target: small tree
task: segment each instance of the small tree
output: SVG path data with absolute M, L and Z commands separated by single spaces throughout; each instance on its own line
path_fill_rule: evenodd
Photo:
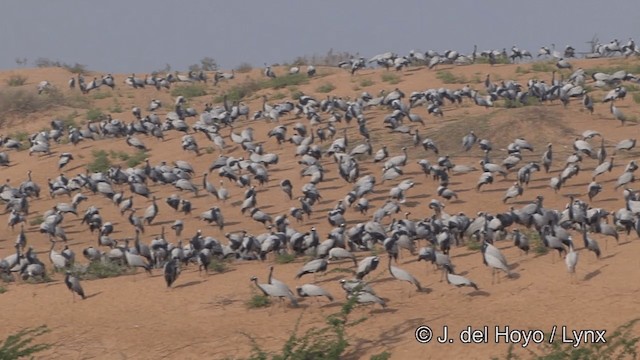
M 210 57 L 204 57 L 204 58 L 200 60 L 201 66 L 201 70 L 206 71 L 215 71 L 218 69 L 218 65 L 215 59 L 214 59 Z

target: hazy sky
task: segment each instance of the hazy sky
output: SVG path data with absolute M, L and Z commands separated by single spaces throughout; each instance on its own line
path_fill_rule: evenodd
M 469 54 L 476 43 L 480 50 L 510 48 L 514 44 L 535 54 L 540 46 L 555 43 L 561 51 L 569 43 L 579 51 L 588 50 L 586 42 L 596 34 L 603 43 L 618 37 L 624 44 L 631 36 L 640 41 L 640 0 L 570 0 L 531 0 L 527 1 L 495 0 L 434 1 L 426 0 L 395 1 L 365 0 L 244 0 L 227 1 L 111 0 L 91 1 L 85 0 L 3 1 L 0 13 L 0 69 L 17 68 L 15 58 L 27 58 L 30 67 L 38 57 L 88 65 L 89 69 L 115 73 L 128 72 L 143 73 L 162 68 L 168 63 L 176 70 L 182 70 L 206 56 L 213 57 L 223 69 L 230 69 L 245 61 L 258 67 L 263 64 L 290 61 L 300 55 L 325 54 L 331 47 L 336 52 L 349 51 L 367 57 L 388 51 L 407 54 L 410 49 L 443 51 L 450 48 Z

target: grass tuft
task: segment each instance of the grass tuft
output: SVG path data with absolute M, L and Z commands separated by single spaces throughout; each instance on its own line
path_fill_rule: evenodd
M 255 294 L 247 301 L 246 306 L 251 309 L 254 309 L 268 307 L 272 304 L 270 298 L 265 295 L 261 294 Z
M 332 91 L 336 88 L 333 84 L 329 83 L 325 83 L 316 88 L 316 91 L 320 93 L 328 93 Z
M 11 87 L 15 87 L 25 85 L 28 78 L 25 76 L 17 74 L 13 74 L 15 75 L 11 75 L 6 81 L 7 85 Z
M 50 344 L 43 343 L 41 344 L 32 344 L 36 338 L 50 331 L 45 324 L 35 328 L 27 328 L 7 337 L 4 341 L 0 342 L 0 359 L 5 359 L 10 360 L 28 357 L 33 359 L 33 355 L 49 348 Z
M 171 91 L 172 97 L 183 96 L 187 99 L 191 99 L 191 98 L 203 96 L 207 95 L 206 86 L 202 84 L 190 84 L 186 85 L 182 85 L 174 87 Z
M 393 85 L 396 84 L 397 84 L 401 81 L 399 76 L 396 74 L 389 72 L 383 72 L 381 76 L 381 80 L 384 82 L 386 82 Z
M 112 165 L 110 160 L 109 160 L 107 152 L 104 150 L 93 150 L 92 153 L 94 159 L 91 163 L 87 164 L 87 169 L 91 172 L 106 172 Z
M 293 262 L 295 259 L 295 255 L 286 253 L 281 253 L 283 254 L 277 254 L 275 259 L 276 263 L 281 264 L 285 264 Z

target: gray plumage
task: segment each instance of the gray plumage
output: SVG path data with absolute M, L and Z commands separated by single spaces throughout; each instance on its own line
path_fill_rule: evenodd
M 296 288 L 298 296 L 303 297 L 314 297 L 323 296 L 327 297 L 331 301 L 335 300 L 329 292 L 317 285 L 311 284 L 305 284 Z
M 64 280 L 67 287 L 72 293 L 73 296 L 74 294 L 74 300 L 75 298 L 75 294 L 78 294 L 83 300 L 87 298 L 86 297 L 83 289 L 80 283 L 80 281 L 76 276 L 72 275 L 70 271 L 66 272 L 65 280 Z
M 297 279 L 301 278 L 303 275 L 312 273 L 315 274 L 319 272 L 325 272 L 328 264 L 327 260 L 323 259 L 315 259 L 310 261 L 303 265 L 303 266 L 298 272 L 295 277 Z

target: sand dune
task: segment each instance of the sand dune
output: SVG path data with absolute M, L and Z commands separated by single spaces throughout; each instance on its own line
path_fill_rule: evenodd
M 249 278 L 254 275 L 265 282 L 273 258 L 264 261 L 230 261 L 225 272 L 201 276 L 193 265 L 185 268 L 171 290 L 165 286 L 161 271 L 83 282 L 88 299 L 74 302 L 59 273 L 51 274 L 52 282 L 40 284 L 11 283 L 2 285 L 7 291 L 0 295 L 4 315 L 0 321 L 0 339 L 23 328 L 46 324 L 52 331 L 40 339 L 54 344 L 38 358 L 150 359 L 155 358 L 241 358 L 250 355 L 251 342 L 243 333 L 250 334 L 267 351 L 278 351 L 301 317 L 301 331 L 320 325 L 326 316 L 339 310 L 346 297 L 338 282 L 347 273 L 335 272 L 317 276 L 317 282 L 336 296 L 336 302 L 303 300 L 299 309 L 276 304 L 264 309 L 249 309 L 245 303 L 257 292 Z M 427 290 L 419 293 L 411 284 L 393 280 L 387 271 L 384 249 L 378 246 L 382 261 L 371 277 L 376 292 L 387 301 L 388 308 L 357 307 L 351 318 L 367 317 L 365 321 L 349 328 L 347 358 L 363 358 L 388 350 L 394 359 L 460 357 L 484 359 L 507 354 L 508 344 L 460 344 L 419 344 L 413 336 L 417 326 L 428 325 L 439 334 L 445 325 L 454 336 L 469 326 L 551 330 L 554 325 L 578 329 L 612 329 L 636 317 L 640 242 L 635 235 L 620 234 L 620 242 L 590 233 L 599 242 L 603 253 L 600 259 L 583 248 L 581 233 L 571 232 L 580 255 L 577 267 L 577 283 L 572 283 L 563 261 L 553 251 L 545 255 L 523 254 L 508 240 L 495 242 L 509 261 L 515 275 L 492 285 L 491 270 L 483 265 L 481 252 L 464 246 L 454 247 L 450 254 L 458 272 L 473 280 L 481 289 L 456 288 L 441 281 L 441 273 L 404 251 L 396 265 L 412 273 Z M 449 187 L 457 192 L 460 200 L 447 202 L 436 195 L 437 182 L 423 174 L 416 160 L 426 158 L 435 163 L 436 155 L 412 144 L 410 135 L 389 132 L 381 122 L 390 110 L 376 107 L 366 111 L 374 152 L 386 143 L 392 156 L 408 145 L 409 160 L 402 177 L 376 185 L 376 191 L 368 196 L 372 206 L 368 217 L 351 208 L 346 213 L 347 227 L 370 220 L 370 215 L 387 201 L 389 189 L 404 179 L 412 178 L 416 185 L 410 190 L 400 212 L 384 219 L 384 226 L 410 212 L 413 220 L 434 215 L 427 205 L 432 198 L 443 201 L 449 214 L 463 212 L 473 218 L 480 210 L 495 214 L 524 206 L 543 194 L 545 207 L 563 210 L 571 195 L 588 202 L 586 192 L 596 160 L 584 159 L 580 173 L 556 193 L 548 186 L 550 178 L 559 174 L 577 136 L 589 128 L 602 133 L 610 155 L 619 140 L 636 137 L 639 115 L 636 88 L 629 85 L 630 95 L 615 104 L 632 120 L 623 128 L 600 100 L 609 89 L 591 89 L 597 106 L 593 115 L 583 110 L 578 98 L 565 108 L 558 102 L 514 108 L 480 108 L 467 99 L 460 105 L 445 104 L 443 118 L 428 115 L 425 106 L 411 110 L 425 119 L 425 125 L 411 124 L 421 135 L 438 141 L 441 155 L 449 154 L 455 163 L 478 167 L 483 154 L 476 146 L 469 152 L 461 151 L 461 138 L 470 130 L 494 143 L 493 159 L 500 162 L 506 155 L 507 144 L 521 136 L 533 143 L 535 152 L 524 152 L 522 163 L 539 161 L 547 143 L 554 143 L 554 162 L 551 173 L 536 172 L 521 197 L 504 204 L 501 197 L 516 179 L 516 171 L 475 192 L 479 171 L 453 176 Z M 531 71 L 531 64 L 478 65 L 430 70 L 418 66 L 396 73 L 398 84 L 383 81 L 387 70 L 366 68 L 353 76 L 338 68 L 318 68 L 319 76 L 293 88 L 263 89 L 243 101 L 254 111 L 261 107 L 261 95 L 267 95 L 270 104 L 287 100 L 295 90 L 322 99 L 326 95 L 317 88 L 330 83 L 336 89 L 326 94 L 353 99 L 366 90 L 376 97 L 379 91 L 399 88 L 406 93 L 440 87 L 459 88 L 467 84 L 481 91 L 486 73 L 495 81 L 514 79 L 525 85 L 530 77 L 550 81 L 551 73 Z M 71 74 L 61 69 L 18 69 L 0 74 L 0 85 L 11 75 L 21 74 L 29 78 L 23 89 L 32 92 L 41 80 L 49 80 L 69 98 L 83 97 L 90 100 L 89 107 L 57 106 L 30 115 L 10 114 L 1 133 L 33 132 L 49 126 L 50 119 L 76 112 L 79 125 L 88 108 L 97 108 L 127 122 L 134 120 L 130 110 L 135 105 L 145 110 L 152 98 L 165 103 L 158 113 L 163 119 L 174 100 L 169 91 L 150 88 L 133 90 L 122 83 L 126 75 L 116 75 L 116 89 L 103 88 L 85 95 L 65 87 Z M 177 217 L 185 222 L 184 238 L 190 238 L 199 229 L 225 243 L 224 233 L 245 230 L 256 235 L 269 231 L 239 211 L 245 189 L 223 180 L 231 198 L 224 204 L 209 195 L 195 196 L 166 185 L 149 185 L 161 208 L 153 225 L 147 227 L 142 239 L 147 244 L 165 228 L 169 242 L 176 239 L 169 227 Z M 58 202 L 71 202 L 67 196 L 49 198 L 46 179 L 57 176 L 58 154 L 72 152 L 75 158 L 63 171 L 69 177 L 84 172 L 94 149 L 134 152 L 122 138 L 53 145 L 51 156 L 29 156 L 28 151 L 9 152 L 12 165 L 1 170 L 12 186 L 18 186 L 30 170 L 44 191 L 40 199 L 32 200 L 26 226 L 28 242 L 48 266 L 49 241 L 32 221 Z M 251 125 L 264 150 L 279 155 L 279 163 L 270 167 L 270 182 L 257 187 L 258 207 L 274 217 L 299 204 L 295 198 L 308 179 L 300 177 L 294 145 L 287 143 L 280 145 L 266 134 L 276 123 L 238 119 L 234 132 Z M 194 135 L 202 148 L 213 147 L 199 156 L 180 149 L 181 133 L 168 131 L 164 141 L 139 136 L 149 148 L 150 164 L 184 160 L 194 165 L 196 185 L 220 152 L 200 133 Z M 340 178 L 332 158 L 322 157 L 326 180 L 317 185 L 322 197 L 310 220 L 290 225 L 303 232 L 315 225 L 323 241 L 331 228 L 326 214 L 353 187 Z M 629 161 L 637 158 L 638 150 L 617 153 L 613 170 L 598 177 L 604 189 L 589 205 L 613 211 L 625 206 L 622 189 L 614 190 L 615 181 Z M 104 219 L 115 224 L 114 238 L 134 237 L 134 229 L 107 198 L 87 194 L 90 200 L 79 205 L 79 215 L 90 205 L 98 206 Z M 97 242 L 79 216 L 65 215 L 64 227 L 79 262 L 86 263 L 81 250 Z M 259 68 L 218 85 L 207 84 L 207 95 L 188 100 L 188 105 L 200 111 L 216 97 L 249 79 L 262 79 Z M 294 276 L 307 259 L 301 256 L 292 263 L 275 265 L 276 277 L 294 287 L 314 280 L 310 274 L 297 281 Z M 639 66 L 638 59 L 573 60 L 574 68 Z M 214 205 L 220 207 L 228 223 L 222 231 L 197 219 L 197 215 Z M 193 202 L 192 216 L 174 212 L 163 200 L 173 192 Z M 0 230 L 0 258 L 11 254 L 19 228 Z M 381 166 L 365 156 L 360 163 L 360 173 L 381 177 Z M 227 145 L 223 154 L 238 157 L 248 155 L 228 138 L 229 129 L 222 129 Z M 336 128 L 346 127 L 351 147 L 363 141 L 354 122 L 347 126 L 343 121 Z M 285 178 L 293 183 L 294 200 L 289 200 L 277 185 Z M 136 195 L 133 206 L 142 213 L 152 201 Z M 461 83 L 443 84 L 438 75 L 448 70 Z M 516 345 L 515 352 L 525 357 L 542 348 L 532 344 L 526 350 Z M 284 116 L 279 123 L 288 127 L 307 120 Z M 329 265 L 329 269 L 352 266 L 347 262 Z M 217 185 L 220 176 L 212 172 L 209 180 Z M 357 253 L 358 260 L 372 254 L 364 251 Z M 279 67 L 274 70 L 282 76 L 287 70 Z M 599 147 L 599 137 L 589 141 Z M 129 194 L 128 187 L 116 188 Z

